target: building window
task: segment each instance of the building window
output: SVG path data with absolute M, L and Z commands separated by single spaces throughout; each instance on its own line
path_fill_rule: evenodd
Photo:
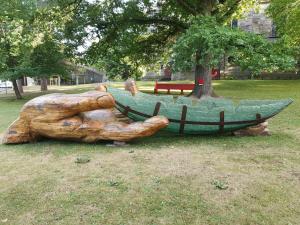
M 276 26 L 273 22 L 272 25 L 271 36 L 269 36 L 273 38 L 277 37 L 276 30 Z
M 231 27 L 233 28 L 237 28 L 238 26 L 238 20 L 234 19 L 231 21 Z

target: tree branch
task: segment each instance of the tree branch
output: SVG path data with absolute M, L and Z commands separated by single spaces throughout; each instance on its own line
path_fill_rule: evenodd
M 188 12 L 193 14 L 195 17 L 198 13 L 196 9 L 195 11 L 195 7 L 191 6 L 189 3 L 184 0 L 176 0 L 177 4 L 179 5 Z
M 157 17 L 147 17 L 141 18 L 143 17 L 138 18 L 139 17 L 135 18 L 130 18 L 129 21 L 130 22 L 138 23 L 143 24 L 156 24 L 173 26 L 174 28 L 174 25 L 179 28 L 183 29 L 184 30 L 188 28 L 188 25 L 182 22 L 177 20 L 178 19 L 165 19 Z
M 118 21 L 98 21 L 96 25 L 95 26 L 97 27 L 99 31 L 104 30 L 115 25 L 116 23 L 120 25 L 120 24 L 127 23 L 127 24 L 130 23 L 142 25 L 156 24 L 157 25 L 167 25 L 171 27 L 176 27 L 177 29 L 184 30 L 188 28 L 188 25 L 182 22 L 172 18 L 173 19 L 165 19 L 157 17 L 133 17 L 131 18 L 124 18 Z
M 214 10 L 212 14 L 217 16 L 221 21 L 223 21 L 227 19 L 235 12 L 242 0 L 236 0 L 229 8 L 228 6 L 228 10 L 222 15 L 219 15 L 219 16 L 216 14 L 220 13 L 218 9 L 215 10 L 215 12 Z M 229 1 L 224 1 L 224 4 L 227 4 L 225 3 Z

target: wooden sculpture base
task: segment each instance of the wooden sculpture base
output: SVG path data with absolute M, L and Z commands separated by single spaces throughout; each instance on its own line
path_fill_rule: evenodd
M 267 120 L 266 122 L 259 124 L 255 126 L 250 127 L 240 130 L 234 132 L 232 133 L 236 136 L 267 136 L 271 135 L 269 129 L 267 128 L 268 124 Z
M 165 117 L 159 116 L 152 117 L 143 122 L 129 123 L 130 121 L 120 116 L 114 109 L 115 103 L 113 98 L 109 93 L 102 91 L 92 91 L 80 94 L 63 94 L 59 93 L 46 95 L 33 99 L 24 105 L 22 109 L 19 117 L 8 129 L 4 135 L 2 142 L 6 144 L 19 143 L 23 143 L 35 141 L 40 137 L 45 137 L 57 139 L 82 141 L 85 142 L 94 142 L 102 140 L 128 141 L 136 138 L 149 136 L 168 125 L 168 121 Z

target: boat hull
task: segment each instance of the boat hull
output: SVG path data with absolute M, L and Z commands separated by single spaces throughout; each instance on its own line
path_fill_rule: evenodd
M 148 118 L 157 115 L 162 115 L 168 118 L 170 122 L 166 130 L 183 134 L 212 134 L 233 131 L 256 125 L 276 115 L 290 104 L 292 103 L 292 99 L 276 100 L 245 100 L 236 105 L 230 100 L 226 99 L 221 99 L 209 98 L 201 101 L 183 97 L 179 97 L 175 100 L 172 96 L 159 96 L 147 94 L 139 92 L 136 96 L 132 96 L 129 92 L 114 88 L 108 88 L 108 91 L 112 94 L 115 99 L 117 108 L 125 115 L 135 121 L 143 121 Z

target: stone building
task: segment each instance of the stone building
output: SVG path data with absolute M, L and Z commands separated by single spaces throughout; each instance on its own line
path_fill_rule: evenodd
M 98 70 L 92 67 L 85 66 L 81 65 L 73 65 L 73 68 L 71 74 L 63 77 L 59 75 L 54 75 L 49 78 L 48 83 L 50 86 L 55 85 L 55 86 L 66 85 L 75 85 L 84 84 L 101 83 L 107 81 L 107 78 L 104 72 Z
M 243 30 L 248 32 L 252 32 L 258 35 L 261 35 L 265 37 L 270 41 L 275 41 L 278 37 L 276 33 L 276 27 L 271 18 L 266 15 L 266 10 L 268 7 L 270 1 L 261 1 L 259 6 L 257 10 L 252 10 L 244 17 L 236 21 L 232 21 L 232 27 L 238 27 Z M 263 72 L 261 74 L 261 79 L 300 79 L 299 75 L 295 72 L 282 72 L 278 71 L 273 73 Z M 234 67 L 230 66 L 223 68 L 225 73 L 232 76 L 236 79 L 247 79 L 251 78 L 251 71 L 243 71 L 238 67 Z
M 261 1 L 259 6 L 257 10 L 252 10 L 244 17 L 236 21 L 232 21 L 232 27 L 236 26 L 246 31 L 255 33 L 256 34 L 265 36 L 267 38 L 276 38 L 276 29 L 274 24 L 273 23 L 272 19 L 268 18 L 266 14 L 266 10 L 269 5 L 269 1 Z
M 70 76 L 64 77 L 57 75 L 51 76 L 48 83 L 51 85 L 59 85 L 57 86 L 64 85 L 75 85 L 84 84 L 97 83 L 101 83 L 107 81 L 107 78 L 104 72 L 98 70 L 92 67 L 90 67 L 82 65 L 73 65 L 73 68 L 71 73 Z
M 77 84 L 75 85 L 82 84 L 97 83 L 101 83 L 107 81 L 107 79 L 105 73 L 97 70 L 98 69 L 92 68 L 94 67 L 81 66 L 81 69 L 75 72 L 73 72 L 71 76 L 72 84 Z

